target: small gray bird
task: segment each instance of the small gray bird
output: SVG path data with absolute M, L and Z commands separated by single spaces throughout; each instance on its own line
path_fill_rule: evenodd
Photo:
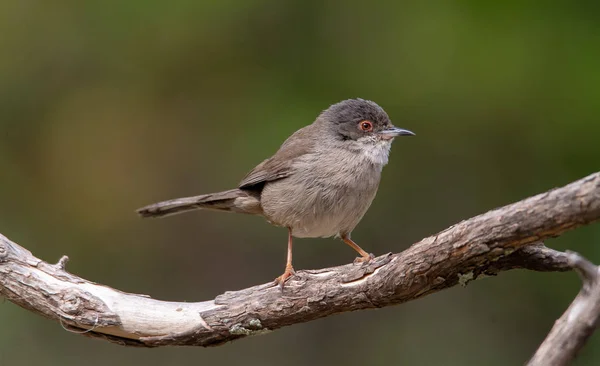
M 361 255 L 355 261 L 368 263 L 374 256 L 366 252 L 350 239 L 351 233 L 368 209 L 376 194 L 381 176 L 382 168 L 387 164 L 392 141 L 396 136 L 413 136 L 412 132 L 393 126 L 386 112 L 374 102 L 361 99 L 348 99 L 333 105 L 321 113 L 314 122 L 291 135 L 271 158 L 265 160 L 248 173 L 236 189 L 215 193 L 170 200 L 150 205 L 137 210 L 142 217 L 159 217 L 199 209 L 208 209 L 264 216 L 268 222 L 288 229 L 288 242 L 287 261 L 284 273 L 275 280 L 282 288 L 286 280 L 295 273 L 292 265 L 292 237 L 339 237 Z

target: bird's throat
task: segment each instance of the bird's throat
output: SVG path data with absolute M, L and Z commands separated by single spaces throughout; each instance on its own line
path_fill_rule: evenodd
M 388 162 L 389 155 L 391 146 L 391 141 L 382 140 L 377 142 L 369 144 L 364 144 L 361 148 L 363 156 L 370 162 L 375 165 L 385 166 Z

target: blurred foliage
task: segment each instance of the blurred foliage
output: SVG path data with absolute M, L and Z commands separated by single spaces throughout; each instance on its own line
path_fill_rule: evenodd
M 416 131 L 417 138 L 397 140 L 377 198 L 353 237 L 374 254 L 402 250 L 417 240 L 471 216 L 575 180 L 600 169 L 600 5 L 590 1 L 537 2 L 425 1 L 418 2 L 314 1 L 62 1 L 0 1 L 0 170 L 1 232 L 50 262 L 68 253 L 72 272 L 111 286 L 164 299 L 194 301 L 209 299 L 222 292 L 269 281 L 284 269 L 286 234 L 255 217 L 201 212 L 155 221 L 138 220 L 133 209 L 154 201 L 232 188 L 251 167 L 274 152 L 289 134 L 312 121 L 319 111 L 340 100 L 358 96 L 374 100 L 386 109 L 396 125 Z M 327 364 L 492 365 L 523 364 L 580 288 L 576 275 L 512 272 L 397 307 L 336 316 L 213 349 L 128 349 L 67 333 L 58 325 L 5 302 L 0 313 L 0 365 L 210 364 L 285 365 Z M 296 269 L 314 268 L 351 262 L 355 254 L 339 241 L 307 238 L 294 248 Z M 553 248 L 576 250 L 600 264 L 600 228 L 595 224 L 546 243 Z M 593 337 L 576 364 L 600 364 L 600 339 Z

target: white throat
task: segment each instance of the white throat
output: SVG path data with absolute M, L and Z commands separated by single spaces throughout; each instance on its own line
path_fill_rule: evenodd
M 364 144 L 363 147 L 363 154 L 365 158 L 375 165 L 385 166 L 388 162 L 389 155 L 391 146 L 391 141 L 381 140 L 374 143 Z

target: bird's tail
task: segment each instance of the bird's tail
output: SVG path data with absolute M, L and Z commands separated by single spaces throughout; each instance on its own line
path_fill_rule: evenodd
M 258 196 L 250 192 L 236 189 L 226 191 L 190 197 L 178 198 L 149 205 L 137 210 L 138 214 L 144 217 L 161 217 L 185 212 L 200 209 L 206 209 L 253 214 L 260 214 L 262 211 L 260 205 L 260 201 Z

